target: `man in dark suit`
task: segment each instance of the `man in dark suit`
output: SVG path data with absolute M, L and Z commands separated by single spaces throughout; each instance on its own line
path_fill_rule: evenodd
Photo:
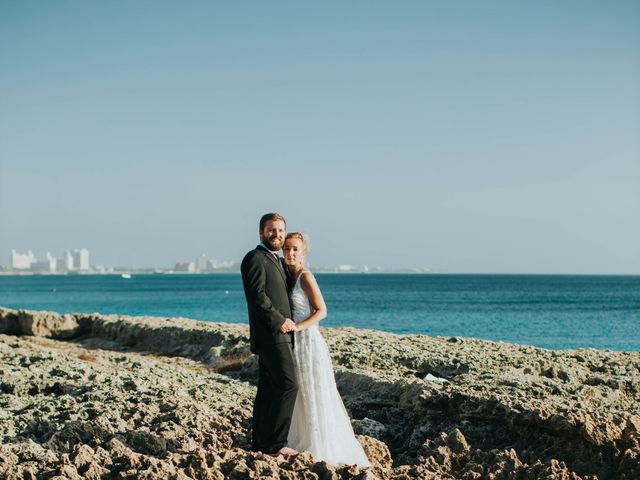
M 261 243 L 253 250 L 246 254 L 241 265 L 242 278 L 249 313 L 251 351 L 259 356 L 259 382 L 253 410 L 253 426 L 252 449 L 274 455 L 292 456 L 299 453 L 287 446 L 287 439 L 298 388 L 295 375 L 292 351 L 293 332 L 297 328 L 292 320 L 284 268 L 277 253 L 283 247 L 286 230 L 286 220 L 279 214 L 271 213 L 263 216 L 260 221 L 259 231 Z

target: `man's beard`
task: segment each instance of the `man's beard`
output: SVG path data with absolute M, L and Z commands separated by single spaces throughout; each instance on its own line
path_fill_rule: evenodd
M 282 249 L 284 243 L 284 239 L 282 237 L 268 238 L 264 237 L 263 244 L 268 247 L 271 251 L 278 251 Z

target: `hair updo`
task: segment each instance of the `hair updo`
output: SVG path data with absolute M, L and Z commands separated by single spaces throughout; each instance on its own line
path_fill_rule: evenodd
M 290 239 L 297 239 L 301 241 L 304 247 L 305 253 L 306 254 L 310 253 L 309 252 L 309 246 L 307 238 L 303 233 L 299 232 L 292 232 L 287 234 L 285 238 L 285 242 Z

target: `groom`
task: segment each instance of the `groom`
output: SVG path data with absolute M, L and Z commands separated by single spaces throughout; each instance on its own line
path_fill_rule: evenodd
M 293 456 L 299 453 L 287 446 L 287 439 L 298 388 L 295 377 L 292 350 L 292 339 L 296 324 L 292 321 L 284 268 L 277 253 L 283 247 L 286 225 L 284 217 L 277 213 L 268 213 L 261 218 L 259 227 L 260 243 L 256 248 L 245 255 L 241 265 L 242 279 L 249 313 L 251 351 L 258 355 L 259 367 L 259 377 L 257 393 L 254 403 L 252 447 L 254 451 L 260 451 L 273 455 Z

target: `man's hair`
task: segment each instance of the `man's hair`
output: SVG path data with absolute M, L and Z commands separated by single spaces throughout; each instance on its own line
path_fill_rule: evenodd
M 278 213 L 268 213 L 264 215 L 261 217 L 259 226 L 260 232 L 263 232 L 267 222 L 270 221 L 283 221 L 286 227 L 286 221 L 284 217 L 280 214 Z

